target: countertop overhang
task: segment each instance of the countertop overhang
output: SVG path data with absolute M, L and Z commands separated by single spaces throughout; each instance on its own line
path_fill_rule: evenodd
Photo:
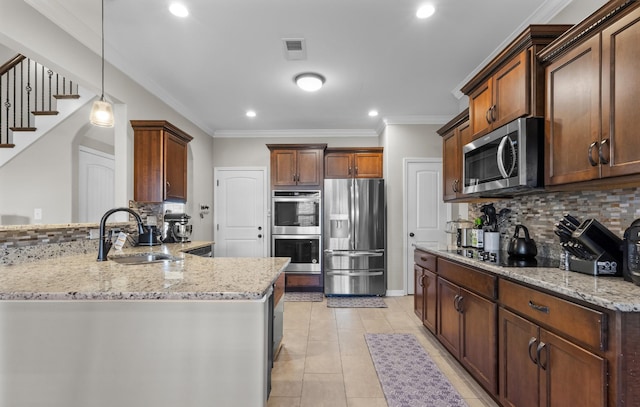
M 558 268 L 536 267 L 519 268 L 515 267 L 506 267 L 468 258 L 450 251 L 445 248 L 431 248 L 415 244 L 416 248 L 439 257 L 478 268 L 511 280 L 527 284 L 570 298 L 578 300 L 607 309 L 624 312 L 640 312 L 640 287 L 628 281 L 624 281 L 622 277 L 593 276 Z
M 199 257 L 184 252 L 211 244 L 211 242 L 191 242 L 154 246 L 126 248 L 120 252 L 111 250 L 109 258 L 119 255 L 141 253 L 164 253 L 172 255 L 177 260 L 139 265 L 125 265 L 110 261 L 96 262 L 97 252 L 83 255 L 63 256 L 51 259 L 12 265 L 0 266 L 0 300 L 257 300 L 262 298 L 290 262 L 289 258 L 276 257 L 262 258 L 215 258 Z

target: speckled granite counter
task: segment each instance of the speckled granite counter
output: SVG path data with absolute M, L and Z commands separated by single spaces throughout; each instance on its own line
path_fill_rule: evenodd
M 534 267 L 528 268 L 505 267 L 467 258 L 453 252 L 449 252 L 444 248 L 429 248 L 417 245 L 416 248 L 437 256 L 480 268 L 500 276 L 525 283 L 556 293 L 608 309 L 624 312 L 640 312 L 640 287 L 630 282 L 625 281 L 620 277 L 596 277 L 575 272 L 562 270 L 558 268 L 538 268 Z
M 119 253 L 112 249 L 108 257 L 136 253 L 166 253 L 176 257 L 175 261 L 135 265 L 124 265 L 112 261 L 96 262 L 97 251 L 89 254 L 66 256 L 20 264 L 0 266 L 0 300 L 256 300 L 262 298 L 289 262 L 289 258 L 212 258 L 200 257 L 184 253 L 188 250 L 204 246 L 211 242 L 192 242 L 183 244 L 166 244 L 161 246 L 128 248 Z

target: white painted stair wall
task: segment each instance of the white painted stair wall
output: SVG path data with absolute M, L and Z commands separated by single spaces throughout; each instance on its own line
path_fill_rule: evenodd
M 57 115 L 43 115 L 35 117 L 34 126 L 38 130 L 31 132 L 13 132 L 13 142 L 16 147 L 10 148 L 0 148 L 0 168 L 26 149 L 30 145 L 41 137 L 45 135 L 81 107 L 97 96 L 81 87 L 78 87 L 78 93 L 81 97 L 77 99 L 62 99 L 57 101 Z

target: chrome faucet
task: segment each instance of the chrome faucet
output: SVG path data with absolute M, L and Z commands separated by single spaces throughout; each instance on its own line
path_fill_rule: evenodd
M 97 261 L 103 261 L 107 260 L 107 255 L 112 245 L 112 241 L 105 233 L 105 227 L 106 221 L 111 214 L 122 211 L 128 212 L 134 216 L 137 222 L 138 229 L 138 233 L 140 234 L 144 233 L 144 226 L 141 218 L 138 213 L 128 208 L 123 207 L 119 208 L 115 208 L 107 211 L 103 216 L 100 222 L 99 231 L 100 239 L 99 246 L 99 250 L 98 254 Z

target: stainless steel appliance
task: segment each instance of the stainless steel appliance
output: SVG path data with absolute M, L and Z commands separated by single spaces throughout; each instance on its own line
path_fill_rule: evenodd
M 192 232 L 192 226 L 189 222 L 190 216 L 184 213 L 166 213 L 164 216 L 163 236 L 162 243 L 181 243 L 188 242 Z
M 324 291 L 326 295 L 386 295 L 386 258 L 385 254 L 386 238 L 386 217 L 384 179 L 326 179 L 324 186 L 324 254 L 323 259 L 324 281 Z
M 321 274 L 321 252 L 322 242 L 321 235 L 272 235 L 272 255 L 275 257 L 290 257 L 291 261 L 285 270 L 285 273 L 292 274 Z
M 292 234 L 321 235 L 321 191 L 317 190 L 303 191 L 286 191 L 276 190 L 272 192 L 272 234 L 280 235 L 285 234 Z
M 274 190 L 272 194 L 272 242 L 271 246 L 272 256 L 279 257 L 291 257 L 291 262 L 284 271 L 289 274 L 320 274 L 322 261 L 322 240 L 321 236 L 322 220 L 322 195 L 320 190 L 302 190 L 298 191 Z
M 544 180 L 544 123 L 542 118 L 534 118 L 520 118 L 499 128 L 480 138 L 463 146 L 463 193 L 481 196 L 494 196 L 524 191 L 534 188 L 542 187 Z

